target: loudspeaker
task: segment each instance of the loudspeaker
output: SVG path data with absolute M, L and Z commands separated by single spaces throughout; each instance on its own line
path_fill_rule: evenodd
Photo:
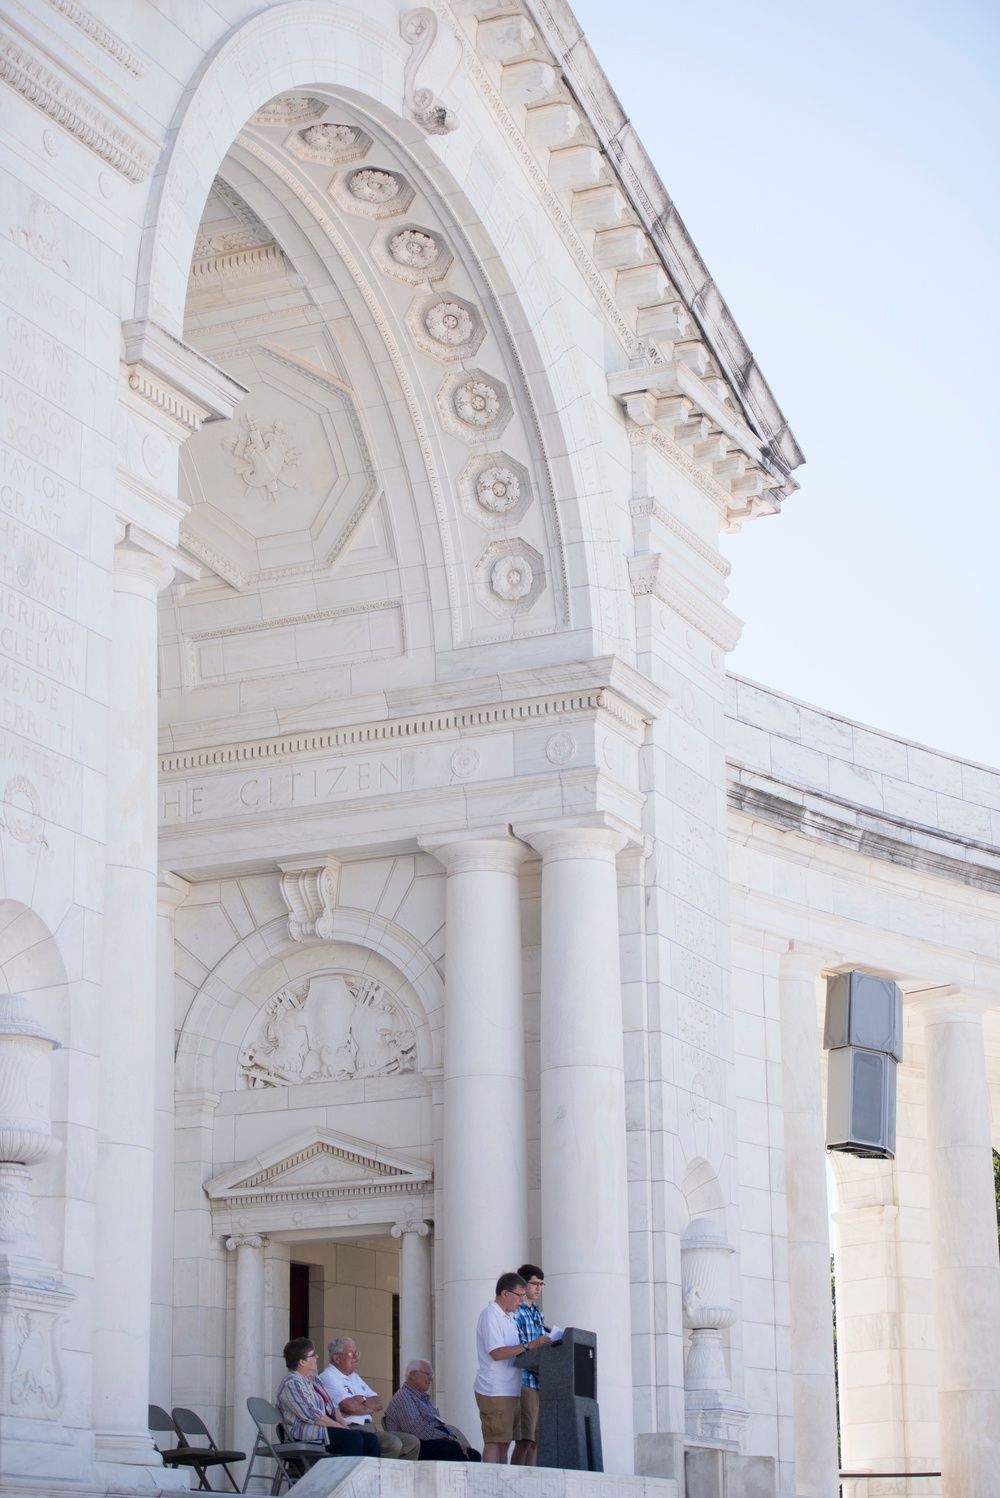
M 827 1050 L 848 1046 L 857 1046 L 890 1054 L 898 1063 L 902 1058 L 902 994 L 898 986 L 890 980 L 856 971 L 832 976 L 827 979 L 827 995 L 824 1045 Z
M 864 1158 L 894 1158 L 896 1125 L 896 1065 L 902 1058 L 902 992 L 893 981 L 863 973 L 851 972 L 828 977 L 824 1045 L 829 1052 L 826 1150 L 848 1153 Z
M 847 1153 L 864 1158 L 893 1159 L 895 1154 L 896 1116 L 896 1062 L 888 1053 L 847 1046 L 829 1052 L 827 1124 L 826 1147 L 828 1151 Z

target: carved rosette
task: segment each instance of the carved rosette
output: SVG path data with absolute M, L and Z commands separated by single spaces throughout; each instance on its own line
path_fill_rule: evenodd
M 403 175 L 391 169 L 365 165 L 333 179 L 330 186 L 338 201 L 352 212 L 374 218 L 386 218 L 406 212 L 414 198 L 414 191 Z
M 453 263 L 453 257 L 440 233 L 421 226 L 410 224 L 376 236 L 371 248 L 373 256 L 384 274 L 416 287 L 443 279 Z
M 250 123 L 254 125 L 284 126 L 291 122 L 316 119 L 324 113 L 328 107 L 325 102 L 314 97 L 299 95 L 285 95 L 272 100 L 251 116 Z
M 477 351 L 485 336 L 485 329 L 477 307 L 454 296 L 439 295 L 418 299 L 407 312 L 407 323 L 414 341 L 419 348 L 437 358 L 446 361 L 469 358 Z
M 514 537 L 492 542 L 475 565 L 477 591 L 483 603 L 493 612 L 501 616 L 531 608 L 540 596 L 545 584 L 543 559 L 538 551 L 521 538 Z
M 373 145 L 373 139 L 359 127 L 335 122 L 320 122 L 292 132 L 285 144 L 290 153 L 301 159 L 329 164 L 337 164 L 364 157 Z
M 499 434 L 507 425 L 512 415 L 512 408 L 508 392 L 501 381 L 479 369 L 460 371 L 448 377 L 437 393 L 437 399 L 443 425 L 453 434 L 470 443 L 477 443 L 488 437 Z
M 531 488 L 526 469 L 506 453 L 493 452 L 472 459 L 459 477 L 458 487 L 464 510 L 471 519 L 487 530 L 505 529 L 512 523 L 519 522 L 531 502 Z

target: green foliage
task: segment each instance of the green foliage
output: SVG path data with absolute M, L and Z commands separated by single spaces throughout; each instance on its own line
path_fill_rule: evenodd
M 993 1161 L 995 1190 L 998 1218 L 998 1239 L 1000 1239 L 1000 1155 L 995 1149 L 993 1152 Z

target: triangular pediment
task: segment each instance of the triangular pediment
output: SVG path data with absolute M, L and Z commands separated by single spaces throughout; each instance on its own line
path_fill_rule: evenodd
M 352 1196 L 421 1189 L 433 1178 L 431 1168 L 388 1152 L 382 1147 L 319 1127 L 281 1143 L 248 1161 L 244 1161 L 207 1182 L 204 1188 L 210 1199 L 249 1202 L 348 1195 Z

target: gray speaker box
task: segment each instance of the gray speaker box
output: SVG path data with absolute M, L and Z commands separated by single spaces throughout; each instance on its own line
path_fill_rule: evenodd
M 895 983 L 863 972 L 832 975 L 828 980 L 824 1044 L 829 1053 L 826 1146 L 828 1151 L 848 1153 L 862 1158 L 893 1159 L 895 1154 L 896 1118 L 896 1065 L 902 1057 L 902 993 Z

